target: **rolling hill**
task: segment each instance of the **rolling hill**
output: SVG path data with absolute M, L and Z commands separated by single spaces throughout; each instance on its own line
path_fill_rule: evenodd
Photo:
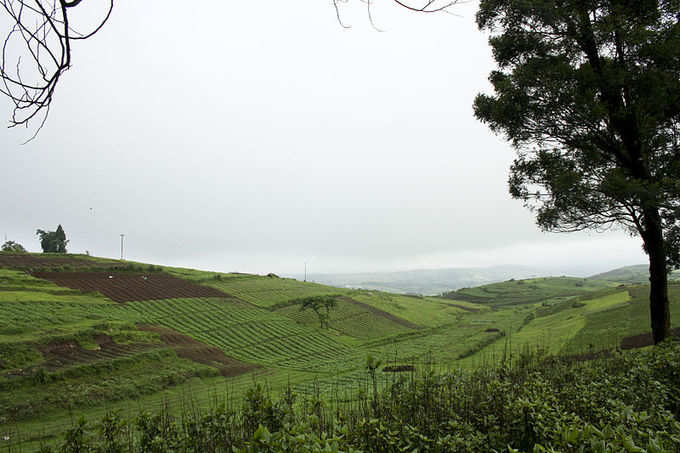
M 164 406 L 181 407 L 188 400 L 199 407 L 213 404 L 216 397 L 238 400 L 254 382 L 266 382 L 272 393 L 291 387 L 302 395 L 350 393 L 369 381 L 365 366 L 368 355 L 390 367 L 419 367 L 434 363 L 442 367 L 474 367 L 538 345 L 549 353 L 576 354 L 620 346 L 637 334 L 635 345 L 643 345 L 649 328 L 645 286 L 622 286 L 617 282 L 562 277 L 515 280 L 451 292 L 442 297 L 408 296 L 377 291 L 339 288 L 272 276 L 205 272 L 73 255 L 0 255 L 0 415 L 0 433 L 11 432 L 12 444 L 31 448 L 65 430 L 75 416 L 100 417 L 114 409 L 124 414 Z M 322 328 L 316 313 L 301 309 L 301 299 L 319 296 L 334 296 L 337 305 L 329 312 L 329 328 Z M 673 303 L 673 319 L 680 319 L 680 309 Z M 680 298 L 678 287 L 670 288 L 674 300 Z M 382 383 L 391 375 L 384 371 Z

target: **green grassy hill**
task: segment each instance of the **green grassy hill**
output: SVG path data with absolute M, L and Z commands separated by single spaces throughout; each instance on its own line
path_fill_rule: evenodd
M 645 284 L 649 282 L 649 264 L 640 264 L 636 265 L 627 266 L 591 276 L 589 279 L 594 280 L 602 280 L 606 281 L 630 284 Z M 680 271 L 675 271 L 670 274 L 669 279 L 674 280 L 680 279 Z
M 614 282 L 568 277 L 547 277 L 522 280 L 513 280 L 470 288 L 465 288 L 443 294 L 443 298 L 466 301 L 498 307 L 527 304 L 539 302 L 557 302 L 594 291 L 616 286 Z
M 254 381 L 265 382 L 273 393 L 290 386 L 302 394 L 350 394 L 367 381 L 366 358 L 370 355 L 385 365 L 419 367 L 434 363 L 443 368 L 472 367 L 498 360 L 510 353 L 519 356 L 528 348 L 540 349 L 545 353 L 580 354 L 621 345 L 625 338 L 649 332 L 645 286 L 622 287 L 613 282 L 562 277 L 512 281 L 461 290 L 438 297 L 405 296 L 365 290 L 349 290 L 269 276 L 206 272 L 108 260 L 76 255 L 0 255 L 0 434 L 10 432 L 29 449 L 65 430 L 76 416 L 99 417 L 111 409 L 134 414 L 141 407 L 152 409 L 165 404 L 178 408 L 190 401 L 198 407 L 214 404 L 216 396 L 238 400 Z M 329 313 L 329 327 L 323 329 L 315 312 L 301 309 L 300 300 L 313 296 L 335 296 L 337 305 Z M 680 319 L 679 302 L 673 302 L 673 319 Z M 680 299 L 680 287 L 671 287 L 672 300 Z

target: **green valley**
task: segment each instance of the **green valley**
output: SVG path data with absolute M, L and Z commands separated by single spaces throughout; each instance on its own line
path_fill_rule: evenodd
M 428 370 L 476 370 L 531 357 L 578 357 L 650 345 L 647 287 L 603 280 L 561 277 L 514 280 L 427 297 L 339 288 L 270 276 L 215 273 L 73 255 L 0 254 L 0 435 L 9 451 L 33 451 L 50 442 L 58 443 L 78 418 L 97 420 L 112 412 L 132 418 L 142 411 L 180 413 L 189 405 L 197 410 L 215 409 L 217 403 L 238 405 L 258 383 L 274 396 L 292 392 L 304 397 L 354 401 L 372 388 L 388 390 L 403 370 L 418 374 Z M 316 296 L 333 296 L 336 305 L 328 310 L 328 328 L 322 327 L 315 312 L 301 309 L 301 301 Z M 680 326 L 680 285 L 671 285 L 672 319 Z

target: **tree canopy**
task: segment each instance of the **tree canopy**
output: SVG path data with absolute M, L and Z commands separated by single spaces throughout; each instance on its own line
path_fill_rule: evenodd
M 8 240 L 1 246 L 0 251 L 4 252 L 17 253 L 27 253 L 26 249 L 20 244 L 14 241 L 10 240 Z
M 477 17 L 478 27 L 491 33 L 489 41 L 498 67 L 489 78 L 496 94 L 479 94 L 474 102 L 475 115 L 495 132 L 503 133 L 516 149 L 517 156 L 510 170 L 509 185 L 511 195 L 535 211 L 538 226 L 549 231 L 601 230 L 618 226 L 641 238 L 650 262 L 650 304 L 653 335 L 656 343 L 669 335 L 670 320 L 666 272 L 679 264 L 680 166 L 680 2 L 676 0 L 482 0 Z
M 300 304 L 300 310 L 303 311 L 309 309 L 313 310 L 318 316 L 321 328 L 325 327 L 329 329 L 330 313 L 330 309 L 337 307 L 337 295 L 322 295 L 320 296 L 314 296 L 298 299 L 296 302 Z M 324 309 L 325 313 L 321 311 Z
M 46 231 L 39 229 L 36 232 L 40 239 L 41 243 L 41 247 L 44 253 L 66 253 L 67 251 L 66 247 L 69 241 L 67 239 L 64 231 L 61 225 L 58 225 L 56 231 Z

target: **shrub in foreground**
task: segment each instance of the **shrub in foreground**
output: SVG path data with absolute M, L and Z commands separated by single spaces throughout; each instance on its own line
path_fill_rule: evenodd
M 259 383 L 249 390 L 239 408 L 218 405 L 204 413 L 194 409 L 173 417 L 167 409 L 158 414 L 142 413 L 134 420 L 124 420 L 112 413 L 99 423 L 81 421 L 65 434 L 61 443 L 44 447 L 43 452 L 317 452 L 535 452 L 565 453 L 646 452 L 680 452 L 680 343 L 670 342 L 647 351 L 621 354 L 586 362 L 573 361 L 567 358 L 526 355 L 515 365 L 508 362 L 496 368 L 438 373 L 427 370 L 416 376 L 412 373 L 393 377 L 390 384 L 375 396 L 372 388 L 361 389 L 355 397 L 344 401 L 324 400 L 317 391 L 314 395 L 296 395 L 290 388 L 276 399 Z

